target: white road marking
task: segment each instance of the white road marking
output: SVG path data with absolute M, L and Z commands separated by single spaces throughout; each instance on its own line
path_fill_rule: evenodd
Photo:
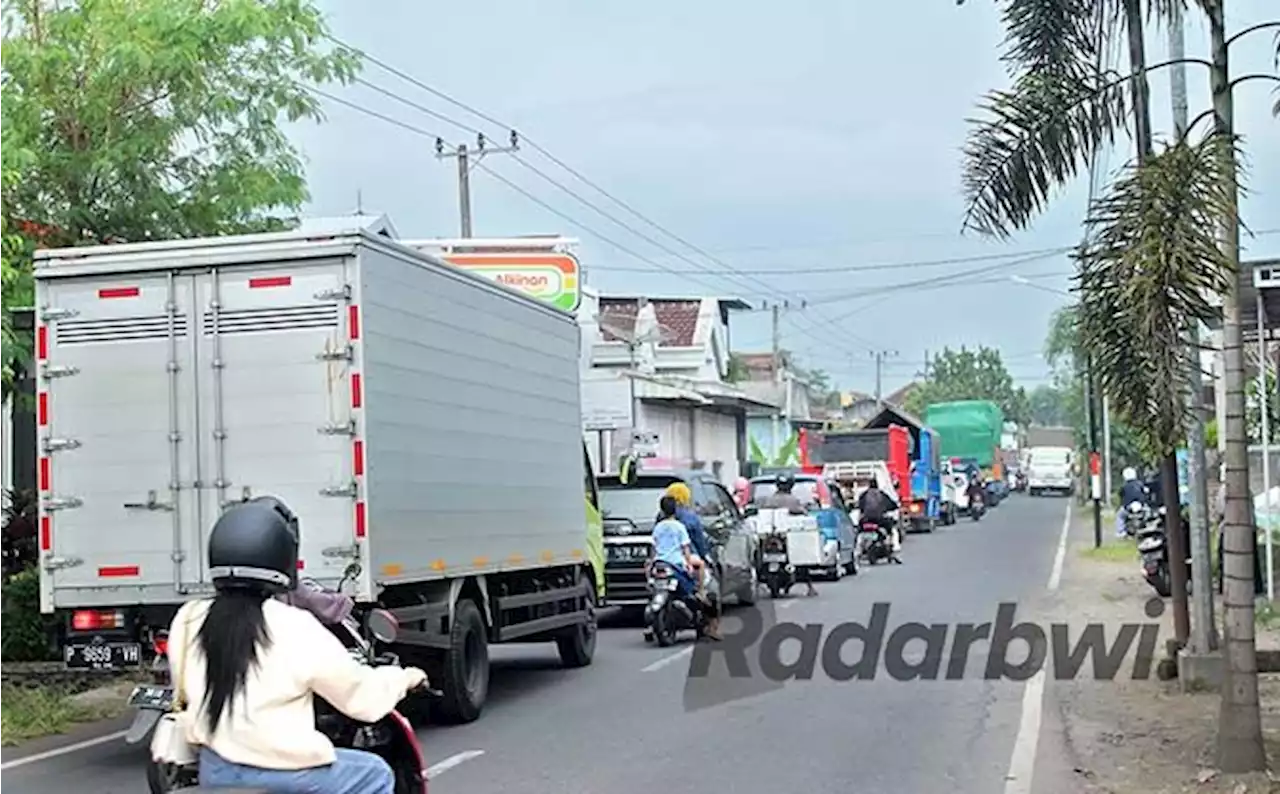
M 679 651 L 659 659 L 645 667 L 640 671 L 646 673 L 656 671 L 692 654 L 694 647 L 692 645 Z
M 1068 541 L 1071 518 L 1071 503 L 1068 501 L 1049 581 L 1047 586 L 1049 591 L 1055 591 L 1059 588 Z
M 1045 672 L 1042 668 L 1025 685 L 1022 703 L 1021 719 L 1004 788 L 1005 794 L 1029 794 L 1032 790 L 1033 775 L 1041 723 L 1044 687 L 1045 683 Z
M 7 770 L 65 755 L 121 739 L 126 736 L 128 730 L 123 730 L 27 756 L 11 761 L 0 763 L 0 771 Z
M 427 779 L 433 779 L 437 777 L 441 774 L 461 764 L 485 754 L 485 750 L 471 750 L 458 753 L 430 766 L 426 772 Z
M 779 609 L 787 609 L 795 605 L 800 602 L 793 600 L 788 600 L 783 602 L 776 607 Z
M 1004 789 L 1005 794 L 1031 794 L 1036 756 L 1041 727 L 1046 675 L 1043 667 L 1025 684 L 1021 707 L 1021 719 L 1015 740 Z M 1051 592 L 1056 591 L 1060 585 L 1068 542 L 1071 518 L 1071 503 L 1068 502 L 1047 588 Z

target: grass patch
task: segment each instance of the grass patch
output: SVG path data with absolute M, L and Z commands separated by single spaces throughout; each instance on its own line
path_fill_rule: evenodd
M 1266 628 L 1271 628 L 1280 623 L 1280 612 L 1273 603 L 1265 600 L 1256 605 L 1255 610 L 1255 623 L 1259 626 Z
M 1082 550 L 1081 557 L 1097 561 L 1114 562 L 1129 562 L 1135 559 L 1137 555 L 1136 544 L 1132 539 L 1126 538 L 1105 541 L 1101 547 L 1094 548 L 1092 547 Z
M 54 687 L 22 687 L 5 685 L 0 692 L 0 745 L 10 746 L 35 738 L 63 733 L 74 724 L 110 718 L 122 714 L 123 704 L 82 705 L 61 689 Z

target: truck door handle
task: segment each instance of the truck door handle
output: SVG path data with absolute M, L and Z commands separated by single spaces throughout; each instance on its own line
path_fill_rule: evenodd
M 156 491 L 152 490 L 147 493 L 147 501 L 142 503 L 125 503 L 123 506 L 127 509 L 133 510 L 166 511 L 172 511 L 173 507 L 171 504 L 158 501 L 158 496 Z

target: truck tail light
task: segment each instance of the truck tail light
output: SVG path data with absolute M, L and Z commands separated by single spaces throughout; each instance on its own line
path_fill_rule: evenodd
M 125 623 L 124 613 L 120 611 L 106 610 L 78 610 L 72 613 L 71 625 L 74 631 L 90 631 L 116 629 L 124 628 Z

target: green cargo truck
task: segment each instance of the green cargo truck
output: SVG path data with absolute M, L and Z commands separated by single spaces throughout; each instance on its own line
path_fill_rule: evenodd
M 970 459 L 981 468 L 992 472 L 994 477 L 1003 477 L 1001 462 L 998 457 L 1004 421 L 1003 411 L 995 402 L 971 400 L 931 404 L 925 410 L 924 423 L 939 434 L 941 456 L 945 459 Z

